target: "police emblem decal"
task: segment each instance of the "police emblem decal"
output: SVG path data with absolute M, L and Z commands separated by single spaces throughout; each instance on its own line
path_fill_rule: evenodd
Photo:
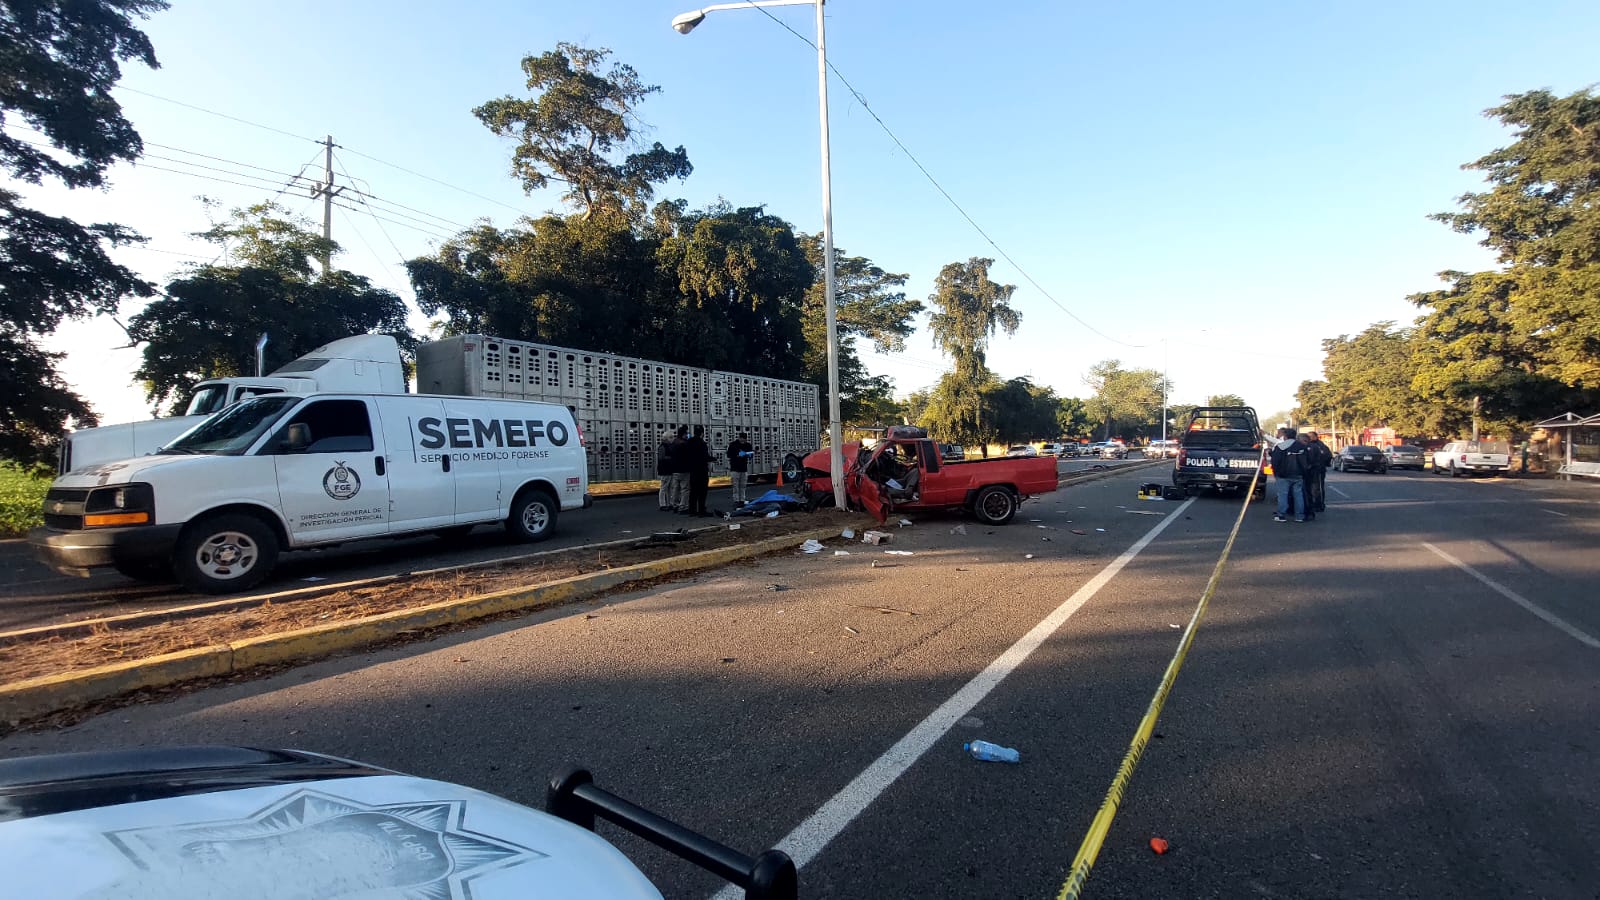
M 342 501 L 351 499 L 359 493 L 361 485 L 358 473 L 341 461 L 336 461 L 336 465 L 326 473 L 323 480 L 323 486 L 325 491 L 331 498 Z

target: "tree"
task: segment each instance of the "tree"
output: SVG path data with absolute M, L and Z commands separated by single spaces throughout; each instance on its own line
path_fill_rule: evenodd
M 406 306 L 396 294 L 373 286 L 363 277 L 337 268 L 325 276 L 315 274 L 314 261 L 338 251 L 337 245 L 311 231 L 308 224 L 290 219 L 279 206 L 264 204 L 233 212 L 230 219 L 198 235 L 225 249 L 225 263 L 197 266 L 168 284 L 163 295 L 129 321 L 129 334 L 137 341 L 147 341 L 136 377 L 145 381 L 150 401 L 176 412 L 193 385 L 204 378 L 237 376 L 254 372 L 254 342 L 260 332 L 269 332 L 275 357 L 287 361 L 333 340 L 362 333 L 390 333 L 408 350 L 416 341 L 406 324 Z
M 613 159 L 616 152 L 637 145 L 637 107 L 660 87 L 644 84 L 631 66 L 618 62 L 601 72 L 611 51 L 562 42 L 552 51 L 523 58 L 521 65 L 532 100 L 506 96 L 474 108 L 473 114 L 496 135 L 518 139 L 510 168 L 529 194 L 557 182 L 564 186 L 563 200 L 578 207 L 584 219 L 600 213 L 634 219 L 641 218 L 656 184 L 690 175 L 692 166 L 682 145 L 670 152 L 658 141 L 646 149 Z
M 1105 439 L 1110 440 L 1115 425 L 1122 424 L 1133 428 L 1132 434 L 1146 436 L 1152 422 L 1159 435 L 1162 398 L 1171 390 L 1163 391 L 1163 374 L 1151 369 L 1124 370 L 1118 360 L 1106 360 L 1092 366 L 1083 381 L 1096 392 L 1086 403 L 1087 414 L 1105 425 Z
M 959 442 L 983 444 L 994 437 L 994 424 L 985 417 L 984 392 L 996 379 L 985 363 L 988 343 L 998 329 L 1013 335 L 1021 323 L 1021 314 L 1009 305 L 1016 286 L 994 283 L 988 274 L 994 260 L 975 257 L 964 263 L 945 264 L 938 275 L 930 302 L 935 311 L 929 320 L 935 345 L 954 360 L 954 369 L 942 377 L 931 396 L 927 412 L 931 427 Z
M 1600 97 L 1589 88 L 1561 98 L 1543 89 L 1510 96 L 1485 114 L 1514 129 L 1514 141 L 1463 167 L 1485 173 L 1490 190 L 1460 196 L 1460 210 L 1433 216 L 1461 233 L 1481 235 L 1481 243 L 1496 252 L 1502 270 L 1478 273 L 1444 272 L 1445 289 L 1408 298 L 1426 311 L 1419 325 L 1417 390 L 1427 402 L 1449 404 L 1458 420 L 1476 411 L 1516 429 L 1573 401 L 1600 401 Z
M 1325 380 L 1303 383 L 1297 395 L 1296 419 L 1301 421 L 1336 422 L 1353 429 L 1375 426 L 1388 426 L 1403 434 L 1428 434 L 1442 426 L 1441 407 L 1425 403 L 1413 388 L 1417 373 L 1415 330 L 1396 327 L 1393 321 L 1375 323 L 1354 337 L 1344 335 L 1323 341 Z
M 103 186 L 107 169 L 116 162 L 136 159 L 143 149 L 139 136 L 110 93 L 126 60 L 158 67 L 152 43 L 133 23 L 167 7 L 165 0 L 0 0 L 0 34 L 5 36 L 0 58 L 0 125 L 18 118 L 35 136 L 0 130 L 0 166 L 15 179 L 39 185 L 48 177 L 70 188 Z M 0 189 L 0 372 L 4 417 L 0 422 L 0 457 L 29 465 L 47 466 L 52 454 L 49 445 L 70 420 L 93 425 L 93 409 L 59 377 L 59 355 L 45 352 L 38 342 L 67 319 L 112 312 L 123 295 L 149 296 L 150 286 L 110 259 L 105 248 L 141 240 L 134 232 L 111 224 L 85 225 L 28 208 L 16 192 Z
M 1221 394 L 1208 396 L 1204 405 L 1216 407 L 1237 407 L 1249 405 L 1242 397 L 1236 394 Z
M 847 422 L 872 419 L 871 411 L 892 394 L 892 383 L 884 376 L 870 376 L 856 349 L 856 337 L 869 338 L 880 353 L 900 352 L 913 329 L 912 319 L 925 308 L 920 301 L 906 298 L 903 288 L 909 276 L 887 272 L 864 257 L 851 257 L 837 245 L 834 249 L 841 416 Z M 820 234 L 802 234 L 798 238 L 814 274 L 811 286 L 806 293 L 802 309 L 805 350 L 802 366 L 805 380 L 816 383 L 822 391 L 823 409 L 827 410 L 827 342 L 823 242 Z
M 1056 430 L 1059 436 L 1073 438 L 1088 436 L 1093 428 L 1084 400 L 1076 398 L 1059 398 L 1055 415 Z

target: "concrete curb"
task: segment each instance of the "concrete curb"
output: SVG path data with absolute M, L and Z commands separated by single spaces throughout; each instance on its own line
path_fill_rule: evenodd
M 843 526 L 831 526 L 740 545 L 716 549 L 563 579 L 529 588 L 516 588 L 368 617 L 189 650 L 58 675 L 43 676 L 0 686 L 0 721 L 12 724 L 143 689 L 163 687 L 194 679 L 232 674 L 262 665 L 311 660 L 431 628 L 461 624 L 511 611 L 532 611 L 562 604 L 633 583 L 709 568 L 837 535 Z

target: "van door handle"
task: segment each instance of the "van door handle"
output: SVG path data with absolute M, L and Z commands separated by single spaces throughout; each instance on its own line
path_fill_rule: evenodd
M 380 455 L 374 458 L 374 467 L 376 475 L 383 476 L 386 474 L 386 466 L 385 457 Z
M 442 462 L 442 470 L 445 472 L 451 472 L 451 463 L 449 455 L 446 454 L 441 456 Z

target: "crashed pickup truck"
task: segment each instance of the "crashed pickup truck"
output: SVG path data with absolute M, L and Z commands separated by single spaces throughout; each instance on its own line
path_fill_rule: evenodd
M 1173 485 L 1187 495 L 1193 495 L 1203 489 L 1212 489 L 1222 493 L 1238 493 L 1250 485 L 1262 463 L 1263 439 L 1254 409 L 1250 407 L 1200 407 L 1193 410 L 1188 424 L 1180 438 L 1172 476 Z M 1256 479 L 1253 497 L 1258 500 L 1264 495 L 1265 483 Z
M 1024 499 L 1058 489 L 1057 461 L 1050 457 L 1011 457 L 950 462 L 943 459 L 938 444 L 928 438 L 925 429 L 897 425 L 889 429 L 884 439 L 866 451 L 858 441 L 843 445 L 847 499 L 851 506 L 865 510 L 884 522 L 890 512 L 929 510 L 970 511 L 979 521 L 996 525 L 1010 522 Z M 829 451 L 825 449 L 807 455 L 803 461 L 802 488 L 809 497 L 822 499 L 832 495 Z

